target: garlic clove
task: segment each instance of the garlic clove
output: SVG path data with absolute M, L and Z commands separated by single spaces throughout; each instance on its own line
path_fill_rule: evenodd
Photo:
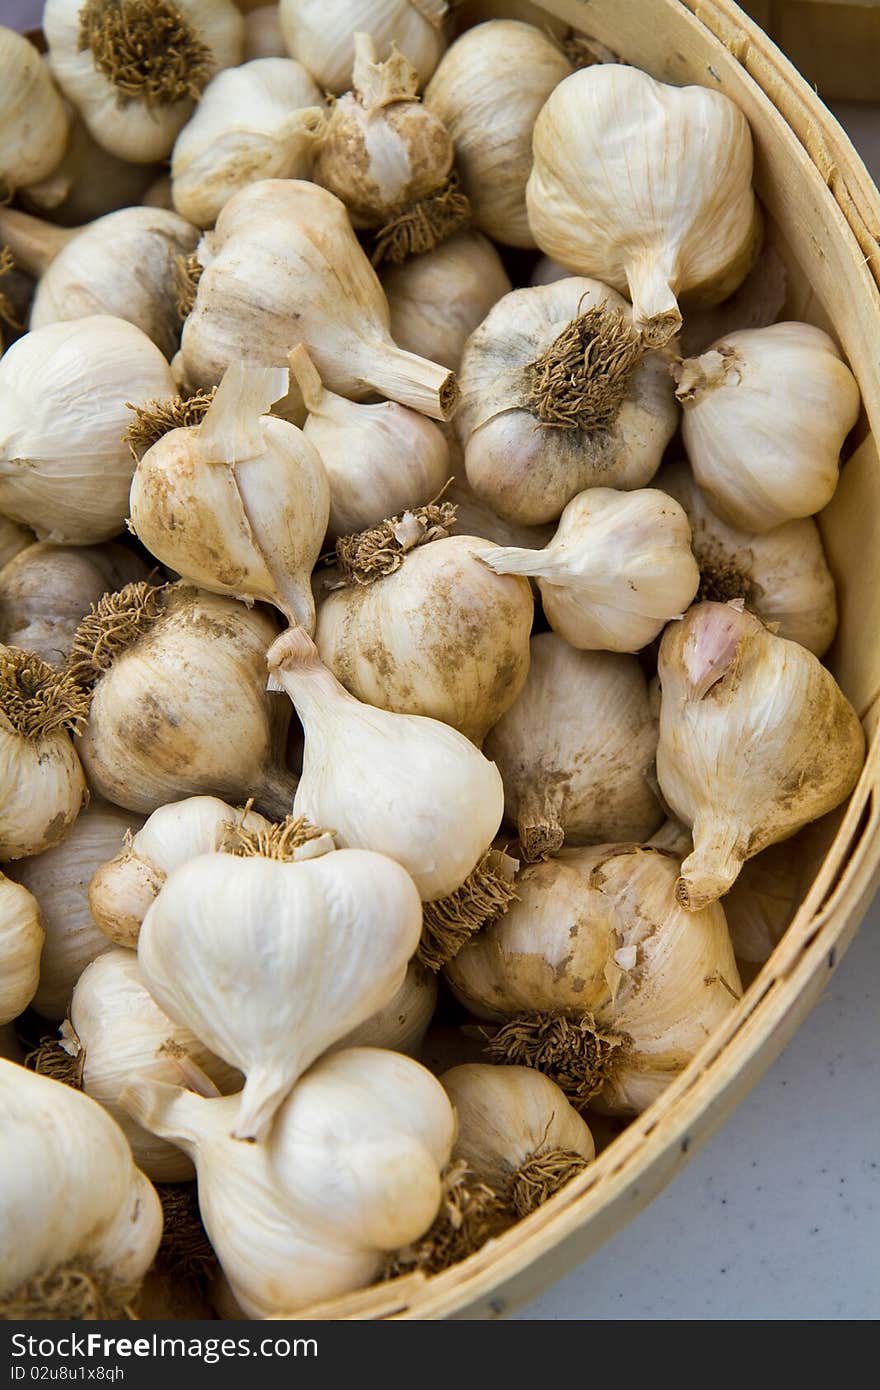
M 7 1024 L 23 1012 L 35 994 L 39 981 L 40 961 L 45 935 L 39 904 L 32 894 L 24 887 L 0 874 L 0 959 L 2 966 L 0 977 L 0 1026 Z
M 437 974 L 414 958 L 408 963 L 403 982 L 389 1002 L 335 1043 L 328 1051 L 357 1047 L 379 1048 L 417 1058 L 420 1054 L 425 1035 L 435 1010 L 438 992 Z
M 281 29 L 279 4 L 260 4 L 245 15 L 245 35 L 243 60 L 249 62 L 258 59 L 273 57 L 284 58 L 287 52 Z
M 449 8 L 445 0 L 349 0 L 344 11 L 329 11 L 320 0 L 282 0 L 280 7 L 281 29 L 288 51 L 303 63 L 324 90 L 334 94 L 344 93 L 350 88 L 355 57 L 355 34 L 359 31 L 371 33 L 380 56 L 385 56 L 394 44 L 416 69 L 419 85 L 424 85 L 433 73 L 445 45 L 443 26 Z
M 50 175 L 63 158 L 68 135 L 68 117 L 64 105 L 38 50 L 27 38 L 8 27 L 0 26 L 0 188 L 5 202 L 19 189 L 38 183 Z

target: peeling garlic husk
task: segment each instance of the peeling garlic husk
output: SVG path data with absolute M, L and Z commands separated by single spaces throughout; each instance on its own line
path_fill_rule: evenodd
M 112 212 L 139 203 L 159 172 L 160 165 L 134 164 L 110 154 L 95 141 L 73 107 L 65 103 L 70 121 L 67 142 L 62 159 L 47 177 L 21 191 L 18 200 L 26 210 L 36 215 L 50 217 L 52 222 L 67 227 L 79 227 Z
M 418 1059 L 427 1029 L 435 1011 L 438 992 L 437 975 L 414 958 L 408 964 L 403 982 L 389 1002 L 331 1046 L 330 1051 L 354 1047 L 373 1047 L 407 1055 Z
M 337 95 L 350 89 L 355 56 L 355 34 L 360 31 L 371 34 L 381 58 L 387 56 L 394 43 L 416 69 L 420 86 L 424 86 L 432 75 L 445 46 L 443 27 L 449 8 L 445 0 L 348 0 L 344 10 L 331 10 L 320 0 L 282 0 L 280 7 L 281 30 L 289 52 L 303 63 L 324 90 Z
M 28 1006 L 38 986 L 41 954 L 45 936 L 39 904 L 33 895 L 24 887 L 0 873 L 0 987 L 0 1027 L 12 1021 Z
M 532 247 L 536 244 L 527 217 L 525 191 L 532 165 L 532 131 L 539 112 L 555 87 L 572 72 L 571 64 L 554 41 L 540 28 L 513 20 L 491 20 L 470 30 L 456 40 L 441 61 L 425 93 L 425 105 L 439 116 L 452 136 L 464 192 L 469 196 L 473 225 L 500 243 L 519 247 Z
M 243 186 L 265 178 L 310 178 L 313 160 L 326 126 L 322 92 L 302 64 L 285 57 L 265 57 L 219 72 L 207 86 L 194 113 L 176 139 L 171 161 L 172 195 L 176 211 L 200 228 L 212 227 L 228 199 Z
M 635 657 L 608 653 L 577 652 L 552 632 L 532 637 L 530 674 L 516 701 L 485 739 L 484 752 L 497 763 L 504 782 L 506 819 L 517 828 L 524 856 L 529 861 L 559 850 L 563 844 L 580 845 L 616 839 L 639 841 L 649 837 L 664 817 L 648 781 L 657 745 L 657 723 L 650 709 L 645 678 Z
M 659 635 L 668 620 L 681 616 L 697 593 L 701 576 L 690 546 L 691 530 L 683 507 L 656 488 L 621 493 L 608 488 L 593 488 L 578 495 L 566 506 L 552 541 L 541 551 L 510 549 L 480 551 L 478 557 L 496 573 L 536 576 L 546 618 L 555 632 L 576 649 L 635 653 Z
M 68 113 L 37 48 L 22 35 L 8 27 L 0 26 L 0 192 L 9 197 L 17 190 L 39 182 L 50 175 L 63 158 L 68 135 Z
M 629 489 L 642 487 L 654 476 L 678 419 L 666 355 L 647 351 L 632 327 L 632 312 L 623 299 L 601 282 L 570 276 L 549 285 L 516 290 L 499 300 L 466 344 L 460 375 L 461 402 L 454 425 L 464 450 L 468 481 L 478 495 L 505 519 L 530 526 L 556 520 L 568 502 L 587 487 L 602 486 Z
M 807 517 L 822 509 L 831 499 L 838 483 L 840 450 L 860 411 L 859 386 L 830 337 L 814 325 L 788 322 L 729 334 L 700 357 L 683 361 L 674 369 L 678 398 L 684 408 L 683 437 L 696 480 L 706 493 L 712 508 L 728 524 L 753 533 L 764 533 L 792 519 Z
M 679 820 L 693 828 L 694 851 L 683 863 L 678 889 L 679 901 L 696 911 L 727 893 L 746 860 L 834 808 L 849 795 L 856 783 L 864 760 L 865 738 L 857 715 L 830 674 L 806 648 L 768 632 L 762 621 L 734 604 L 701 603 L 692 608 L 681 623 L 670 625 L 661 642 L 658 667 L 662 691 L 657 773 L 662 795 Z
M 33 533 L 27 528 L 19 525 L 5 516 L 0 515 L 0 568 L 4 568 L 17 555 L 34 543 Z
M 631 298 L 634 322 L 652 345 L 663 345 L 680 329 L 682 318 L 677 297 L 700 303 L 718 303 L 739 287 L 757 254 L 761 237 L 761 215 L 751 186 L 753 159 L 751 132 L 741 110 L 722 93 L 699 86 L 676 87 L 662 83 L 636 68 L 617 64 L 600 64 L 578 71 L 555 88 L 539 115 L 534 128 L 534 165 L 526 192 L 530 227 L 540 250 L 574 273 L 595 276 Z
M 288 56 L 281 29 L 279 4 L 274 3 L 257 6 L 245 15 L 245 29 L 243 61 L 248 62 L 264 58 L 275 57 L 282 58 Z
M 685 463 L 665 465 L 655 480 L 659 488 L 677 500 L 686 511 L 692 530 L 692 549 L 701 571 L 700 597 L 722 603 L 739 598 L 781 637 L 797 642 L 821 658 L 834 639 L 838 617 L 835 583 L 827 564 L 818 527 L 811 518 L 795 519 L 758 536 L 737 530 L 716 516 Z

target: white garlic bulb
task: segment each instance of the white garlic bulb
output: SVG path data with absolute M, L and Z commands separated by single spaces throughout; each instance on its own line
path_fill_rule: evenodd
M 354 1028 L 329 1050 L 353 1047 L 373 1047 L 404 1054 L 418 1058 L 427 1029 L 433 1016 L 437 1001 L 438 985 L 437 975 L 416 959 L 412 959 L 407 966 L 403 982 L 391 999 L 364 1022 Z
M 685 462 L 665 465 L 655 480 L 658 486 L 679 502 L 688 515 L 692 533 L 691 546 L 701 572 L 700 598 L 723 603 L 741 597 L 749 608 L 782 637 L 797 642 L 821 658 L 834 639 L 838 614 L 834 580 L 827 565 L 818 526 L 811 518 L 794 519 L 759 536 L 735 529 L 715 515 Z
M 275 3 L 259 5 L 245 14 L 245 29 L 243 59 L 246 63 L 258 59 L 274 57 L 281 58 L 286 57 L 287 51 L 281 29 L 279 4 Z
M 655 473 L 676 426 L 677 412 L 665 355 L 648 351 L 632 324 L 632 311 L 620 296 L 600 282 L 572 276 L 549 285 L 516 290 L 499 300 L 467 342 L 460 370 L 461 403 L 454 424 L 463 447 L 468 480 L 476 494 L 506 519 L 530 526 L 556 520 L 568 502 L 587 487 L 606 486 L 629 489 L 643 487 Z
M 5 516 L 0 515 L 0 568 L 4 568 L 16 555 L 33 544 L 34 539 L 33 534 L 28 528 L 19 525 Z
M 445 970 L 457 996 L 480 1017 L 500 1021 L 503 1026 L 488 1047 L 494 1059 L 533 1065 L 547 1072 L 577 1104 L 588 1102 L 610 1113 L 638 1113 L 656 1099 L 734 1009 L 742 991 L 724 914 L 718 903 L 691 914 L 676 902 L 679 860 L 664 852 L 632 845 L 607 845 L 564 853 L 562 858 L 523 869 L 516 880 L 518 898 L 505 916 L 467 944 Z
M 122 529 L 128 506 L 128 493 L 134 462 L 123 436 L 132 415 L 125 402 L 173 397 L 176 389 L 168 364 L 155 344 L 136 326 L 111 316 L 96 315 L 37 328 L 13 344 L 0 359 L 0 507 L 8 516 L 32 527 L 40 539 L 88 546 L 111 538 Z
M 478 556 L 496 573 L 536 576 L 547 619 L 554 631 L 577 649 L 636 652 L 653 640 L 671 618 L 680 617 L 698 592 L 700 573 L 690 547 L 690 528 L 684 508 L 656 488 L 622 492 L 606 488 L 593 488 L 579 494 L 565 508 L 554 537 L 542 551 L 503 548 L 480 551 Z
M 761 216 L 751 187 L 753 156 L 751 132 L 739 108 L 723 93 L 700 86 L 675 87 L 658 81 L 636 67 L 601 63 L 576 72 L 555 89 L 536 120 L 533 140 L 534 164 L 526 192 L 530 227 L 540 250 L 573 272 L 594 276 L 630 296 L 634 322 L 651 344 L 665 344 L 681 327 L 680 295 L 701 302 L 719 302 L 735 290 L 747 273 L 761 243 Z
M 123 1101 L 140 1124 L 180 1145 L 192 1158 L 198 1171 L 199 1203 L 205 1228 L 242 1313 L 251 1318 L 287 1318 L 302 1308 L 368 1284 L 380 1274 L 383 1253 L 417 1238 L 430 1226 L 442 1199 L 441 1171 L 449 1159 L 455 1128 L 454 1112 L 442 1087 L 429 1072 L 411 1059 L 377 1049 L 357 1048 L 326 1055 L 304 1076 L 281 1107 L 265 1144 L 242 1144 L 229 1137 L 238 1116 L 239 1097 L 209 1099 L 158 1082 L 142 1081 L 128 1088 Z
M 455 41 L 441 61 L 425 93 L 425 104 L 441 118 L 453 137 L 463 190 L 470 199 L 473 224 L 496 241 L 521 248 L 536 245 L 527 217 L 525 191 L 532 165 L 532 133 L 537 115 L 555 87 L 573 71 L 561 48 L 539 27 L 509 19 L 490 20 L 467 31 Z
M 241 61 L 244 36 L 244 19 L 232 0 L 145 0 L 141 3 L 108 4 L 101 0 L 45 0 L 42 23 L 48 45 L 50 66 L 60 88 L 79 112 L 96 141 L 113 154 L 137 164 L 163 160 L 170 153 L 174 140 L 212 74 Z
M 17 1017 L 27 1007 L 36 991 L 39 980 L 40 958 L 45 936 L 39 904 L 32 894 L 23 886 L 0 874 L 0 1027 Z
M 830 337 L 815 325 L 797 323 L 775 323 L 769 327 L 730 333 L 701 356 L 681 362 L 675 369 L 678 398 L 684 408 L 683 437 L 694 474 L 716 512 L 732 526 L 762 534 L 787 521 L 812 515 L 828 504 L 837 486 L 841 448 L 860 411 L 859 386 Z
M 461 534 L 482 538 L 491 541 L 500 546 L 516 546 L 537 551 L 549 542 L 554 532 L 553 525 L 529 527 L 502 518 L 485 502 L 476 495 L 468 482 L 463 469 L 459 472 L 459 464 L 455 463 L 456 473 L 443 497 L 456 507 L 456 529 Z M 455 453 L 460 454 L 460 447 L 455 440 Z
M 37 48 L 23 36 L 10 28 L 0 25 L 0 186 L 5 200 L 18 189 L 38 182 L 50 175 L 63 158 L 68 134 L 68 117 L 59 94 Z
M 236 191 L 247 184 L 266 178 L 307 178 L 326 124 L 321 91 L 303 65 L 285 57 L 265 57 L 222 71 L 209 82 L 194 113 L 176 139 L 171 161 L 172 195 L 176 211 L 202 229 L 213 226 L 222 207 Z
M 339 844 L 373 849 L 396 860 L 410 873 L 424 901 L 439 900 L 459 888 L 477 865 L 498 830 L 503 810 L 503 790 L 498 770 L 459 732 L 424 716 L 396 714 L 367 705 L 351 696 L 319 659 L 316 648 L 302 628 L 287 632 L 271 647 L 268 658 L 274 686 L 288 692 L 306 732 L 303 769 L 294 801 L 294 812 L 333 829 Z
M 350 88 L 355 55 L 355 34 L 359 31 L 371 34 L 381 56 L 385 56 L 394 43 L 416 69 L 420 86 L 424 86 L 433 73 L 445 45 L 443 26 L 449 8 L 445 0 L 347 0 L 344 10 L 330 9 L 320 0 L 280 0 L 280 19 L 282 31 L 289 52 L 304 64 L 324 90 L 334 94 L 344 93 Z
M 24 208 L 40 216 L 51 216 L 52 221 L 66 227 L 77 228 L 113 211 L 139 203 L 159 172 L 160 166 L 152 164 L 133 164 L 111 154 L 95 142 L 84 123 L 69 104 L 64 102 L 70 122 L 67 142 L 62 159 L 45 179 L 22 190 L 18 199 Z
M 657 723 L 650 709 L 645 677 L 635 657 L 607 653 L 578 652 L 551 632 L 532 637 L 530 674 L 516 701 L 487 737 L 484 747 L 487 756 L 495 759 L 504 781 L 506 817 L 517 829 L 524 857 L 530 861 L 556 851 L 563 846 L 614 840 L 644 840 L 656 829 L 664 817 L 648 781 L 657 745 Z
M 830 673 L 803 646 L 771 634 L 759 619 L 734 604 L 703 603 L 692 608 L 681 623 L 669 625 L 661 643 L 658 667 L 662 691 L 657 773 L 662 795 L 680 821 L 693 827 L 694 852 L 683 862 L 678 890 L 680 902 L 695 911 L 728 892 L 745 860 L 839 805 L 852 791 L 864 762 L 865 738 L 857 716 Z
M 4 1257 L 0 1281 L 0 1317 L 9 1320 L 50 1317 L 64 1319 L 125 1317 L 158 1247 L 162 1231 L 161 1205 L 154 1188 L 135 1166 L 124 1134 L 101 1106 L 72 1088 L 2 1059 L 0 1063 L 0 1146 L 4 1179 L 0 1210 Z
M 236 363 L 228 368 L 199 426 L 171 430 L 150 447 L 138 463 L 130 488 L 131 526 L 145 546 L 165 565 L 208 591 L 275 604 L 291 623 L 301 623 L 313 631 L 315 613 L 310 580 L 326 534 L 330 500 L 327 476 L 317 451 L 295 425 L 268 415 L 272 402 L 287 394 L 288 371 Z

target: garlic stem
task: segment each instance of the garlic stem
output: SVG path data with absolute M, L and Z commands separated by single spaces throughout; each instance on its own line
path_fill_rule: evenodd
M 446 368 L 399 348 L 389 340 L 376 342 L 371 347 L 368 385 L 387 398 L 394 400 L 434 419 L 445 421 L 451 418 L 458 402 L 459 393 L 455 375 Z
M 682 318 L 675 295 L 671 287 L 676 277 L 671 266 L 664 266 L 652 252 L 634 260 L 628 265 L 626 273 L 633 310 L 633 323 L 641 329 L 646 343 L 652 347 L 662 347 L 681 329 Z
M 326 410 L 328 393 L 316 368 L 304 344 L 300 342 L 290 353 L 288 359 L 290 374 L 299 389 L 305 408 L 309 414 L 322 414 Z
M 82 229 L 78 227 L 70 228 L 59 227 L 25 213 L 9 207 L 0 207 L 0 243 L 8 246 L 18 268 L 35 277 L 41 276 L 58 254 Z
M 344 688 L 321 660 L 315 643 L 304 628 L 296 626 L 284 633 L 272 644 L 267 655 L 267 661 L 270 673 L 269 689 L 284 689 L 301 713 L 321 710 L 327 704 L 327 698 L 359 704 Z
M 740 873 L 745 857 L 737 848 L 735 828 L 721 820 L 716 824 L 705 817 L 697 817 L 693 829 L 694 851 L 682 861 L 681 874 L 676 885 L 676 898 L 688 911 L 699 911 L 720 899 L 728 892 Z
M 565 836 L 564 829 L 558 817 L 558 812 L 551 806 L 547 797 L 526 793 L 521 800 L 517 817 L 517 829 L 523 858 L 530 863 L 537 862 L 557 853 L 563 847 Z

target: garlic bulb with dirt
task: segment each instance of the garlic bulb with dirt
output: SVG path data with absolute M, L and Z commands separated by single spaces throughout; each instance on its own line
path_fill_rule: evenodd
M 690 527 L 684 509 L 666 494 L 653 488 L 622 493 L 608 488 L 593 488 L 579 494 L 565 508 L 552 541 L 541 551 L 508 548 L 481 550 L 477 556 L 496 573 L 536 576 L 546 618 L 555 632 L 576 649 L 636 652 L 657 637 L 669 619 L 681 616 L 698 592 L 700 573 L 690 547 Z
M 865 738 L 856 713 L 830 674 L 811 653 L 797 643 L 775 636 L 737 601 L 730 604 L 702 603 L 692 608 L 681 623 L 669 626 L 660 645 L 658 668 L 662 691 L 657 771 L 662 796 L 680 821 L 692 827 L 694 851 L 683 861 L 678 889 L 679 900 L 692 911 L 715 901 L 731 888 L 744 861 L 841 804 L 855 786 L 864 761 Z
M 376 393 L 438 419 L 449 419 L 458 399 L 455 378 L 446 368 L 401 350 L 390 338 L 388 305 L 375 273 L 358 242 L 343 204 L 324 189 L 302 180 L 262 180 L 240 190 L 224 207 L 213 230 L 203 237 L 196 254 L 202 269 L 193 308 L 183 328 L 181 356 L 182 373 L 195 388 L 215 385 L 231 362 L 243 359 L 267 366 L 287 366 L 290 351 L 303 341 L 328 389 L 358 400 Z
M 394 44 L 416 69 L 419 85 L 424 86 L 434 71 L 445 46 L 443 27 L 449 8 L 445 0 L 347 0 L 344 9 L 330 8 L 320 0 L 282 0 L 280 7 L 281 29 L 289 52 L 309 70 L 323 89 L 332 94 L 346 93 L 350 87 L 356 54 L 355 36 L 358 31 L 370 33 L 381 57 L 386 57 Z
M 239 188 L 264 178 L 308 178 L 326 123 L 322 93 L 307 69 L 287 57 L 266 57 L 223 70 L 209 82 L 193 115 L 176 139 L 171 161 L 172 195 L 176 211 L 200 228 L 212 227 L 225 203 Z
M 112 542 L 97 546 L 60 546 L 39 542 L 29 545 L 0 570 L 0 641 L 34 653 L 51 665 L 62 666 L 66 660 L 78 625 L 94 603 L 98 602 L 105 592 L 148 577 L 149 567 L 136 551 Z
M 0 1318 L 5 1320 L 129 1318 L 141 1282 L 156 1253 L 162 1233 L 161 1207 L 155 1190 L 133 1162 L 127 1140 L 116 1122 L 95 1101 L 67 1086 L 4 1060 L 0 1061 L 0 1145 L 4 1178 L 0 1207 L 0 1226 L 4 1234 L 4 1258 L 0 1281 Z
M 237 1139 L 265 1142 L 278 1109 L 307 1068 L 334 1043 L 390 1002 L 400 987 L 422 930 L 421 902 L 411 877 L 389 857 L 359 849 L 332 851 L 298 863 L 258 855 L 246 858 L 223 853 L 202 856 L 173 869 L 144 919 L 138 940 L 138 958 L 148 990 L 170 1017 L 188 1027 L 218 1055 L 241 1070 L 246 1078 L 232 1134 Z
M 245 13 L 245 28 L 243 60 L 247 62 L 259 59 L 273 57 L 283 58 L 288 54 L 281 29 L 279 4 L 261 4 Z
M 8 27 L 0 26 L 0 202 L 8 201 L 18 189 L 37 183 L 51 174 L 63 158 L 68 136 L 68 113 L 38 50 L 27 38 Z
M 0 568 L 4 568 L 13 558 L 34 543 L 33 533 L 27 528 L 19 525 L 5 516 L 0 515 Z
M 13 344 L 0 359 L 0 508 L 8 516 L 33 528 L 39 539 L 88 546 L 111 538 L 123 529 L 134 462 L 123 436 L 131 417 L 126 403 L 174 396 L 175 386 L 167 361 L 143 331 L 119 318 L 97 315 L 37 328 Z
M 249 609 L 233 600 L 180 585 L 156 588 L 142 582 L 105 596 L 81 624 L 71 652 L 71 668 L 82 685 L 93 687 L 90 712 L 78 746 L 92 789 L 121 807 L 147 815 L 170 801 L 207 791 L 242 803 L 251 796 L 262 810 L 283 815 L 288 810 L 297 779 L 284 766 L 284 748 L 290 712 L 287 702 L 265 692 L 265 652 L 278 630 L 270 615 L 261 609 Z
M 403 982 L 390 1001 L 332 1045 L 331 1050 L 353 1047 L 374 1047 L 418 1058 L 426 1032 L 436 1008 L 438 989 L 437 975 L 414 957 L 408 964 Z
M 288 620 L 313 630 L 315 613 L 310 580 L 326 534 L 330 502 L 327 474 L 316 450 L 295 425 L 269 415 L 272 403 L 287 393 L 288 371 L 235 363 L 228 368 L 199 425 L 167 431 L 143 454 L 135 470 L 130 493 L 131 527 L 151 553 L 172 570 L 210 592 L 274 604 Z M 138 421 L 141 434 L 149 423 L 149 412 Z
M 84 123 L 69 104 L 65 103 L 70 121 L 67 143 L 62 159 L 47 177 L 21 191 L 17 200 L 28 211 L 38 216 L 50 216 L 52 222 L 64 227 L 78 228 L 108 213 L 140 203 L 149 187 L 158 176 L 160 166 L 153 164 L 133 164 L 107 152 L 94 140 Z
M 676 428 L 677 411 L 665 353 L 649 352 L 632 322 L 632 312 L 623 299 L 601 282 L 570 276 L 549 285 L 516 290 L 500 299 L 468 340 L 460 371 L 461 404 L 454 423 L 463 448 L 468 480 L 477 495 L 506 519 L 530 526 L 556 520 L 568 502 L 586 488 L 597 486 L 634 489 L 650 481 Z
M 722 908 L 718 903 L 690 913 L 676 900 L 679 860 L 665 852 L 633 845 L 605 845 L 563 853 L 562 857 L 522 869 L 516 880 L 517 899 L 504 917 L 474 938 L 445 969 L 456 996 L 479 1017 L 501 1024 L 487 1048 L 493 1060 L 536 1067 L 551 1077 L 577 1106 L 589 1103 L 612 1114 L 635 1114 L 646 1108 L 684 1068 L 736 1006 L 742 989 Z
M 381 1271 L 384 1253 L 419 1237 L 430 1225 L 442 1200 L 441 1172 L 448 1160 L 455 1132 L 455 1114 L 441 1085 L 427 1070 L 407 1057 L 372 1048 L 354 1048 L 322 1057 L 284 1100 L 265 1143 L 243 1144 L 230 1137 L 239 1113 L 240 1097 L 209 1099 L 163 1083 L 144 1080 L 129 1087 L 122 1101 L 139 1123 L 177 1144 L 192 1157 L 198 1172 L 199 1205 L 207 1234 L 244 1317 L 285 1319 L 305 1307 L 371 1283 Z
M 838 484 L 840 450 L 860 411 L 859 386 L 831 338 L 814 325 L 788 322 L 728 334 L 700 357 L 683 361 L 674 368 L 678 398 L 684 409 L 683 438 L 696 478 L 717 514 L 732 526 L 762 534 L 792 519 L 813 515 L 829 502 Z
M 635 657 L 601 652 L 578 652 L 552 632 L 532 637 L 530 674 L 516 701 L 490 732 L 484 744 L 485 754 L 496 761 L 504 782 L 506 818 L 517 830 L 524 857 L 531 861 L 556 852 L 564 845 L 579 845 L 614 840 L 646 840 L 664 818 L 649 781 L 657 745 L 657 723 L 651 711 L 644 674 Z
M 118 157 L 136 163 L 151 163 L 167 158 L 177 135 L 214 72 L 241 62 L 244 37 L 244 18 L 231 0 L 100 0 L 45 0 L 42 23 L 48 46 L 48 60 L 56 80 L 99 144 Z
M 526 192 L 530 227 L 540 250 L 575 273 L 594 276 L 631 298 L 634 324 L 654 346 L 668 342 L 682 325 L 678 300 L 715 304 L 730 295 L 745 277 L 759 249 L 763 222 L 752 188 L 753 148 L 748 123 L 739 108 L 723 93 L 700 86 L 675 87 L 658 81 L 636 67 L 601 63 L 578 71 L 558 85 L 544 106 L 533 128 L 534 164 Z
M 15 1019 L 31 1002 L 39 982 L 40 960 L 45 934 L 39 905 L 35 897 L 24 887 L 0 873 L 0 1027 Z
M 526 186 L 532 166 L 532 134 L 537 115 L 555 87 L 573 71 L 563 51 L 542 28 L 515 20 L 501 19 L 479 24 L 459 37 L 444 56 L 425 92 L 425 105 L 440 117 L 453 138 L 463 190 L 470 202 L 473 225 L 499 243 L 519 247 L 533 247 L 535 243 L 526 210 Z
M 821 658 L 834 638 L 838 617 L 835 584 L 825 558 L 819 529 L 812 518 L 795 519 L 758 536 L 734 528 L 716 516 L 685 462 L 665 465 L 655 480 L 659 488 L 677 500 L 687 513 L 692 533 L 691 547 L 700 570 L 699 598 L 722 603 L 739 598 L 781 637 L 798 642 Z
M 431 501 L 442 489 L 449 476 L 449 446 L 439 426 L 416 411 L 392 401 L 373 404 L 355 403 L 327 389 L 302 343 L 289 355 L 291 377 L 309 413 L 302 429 L 306 440 L 318 452 L 330 485 L 329 529 L 332 536 L 345 536 L 371 528 L 393 516 Z

